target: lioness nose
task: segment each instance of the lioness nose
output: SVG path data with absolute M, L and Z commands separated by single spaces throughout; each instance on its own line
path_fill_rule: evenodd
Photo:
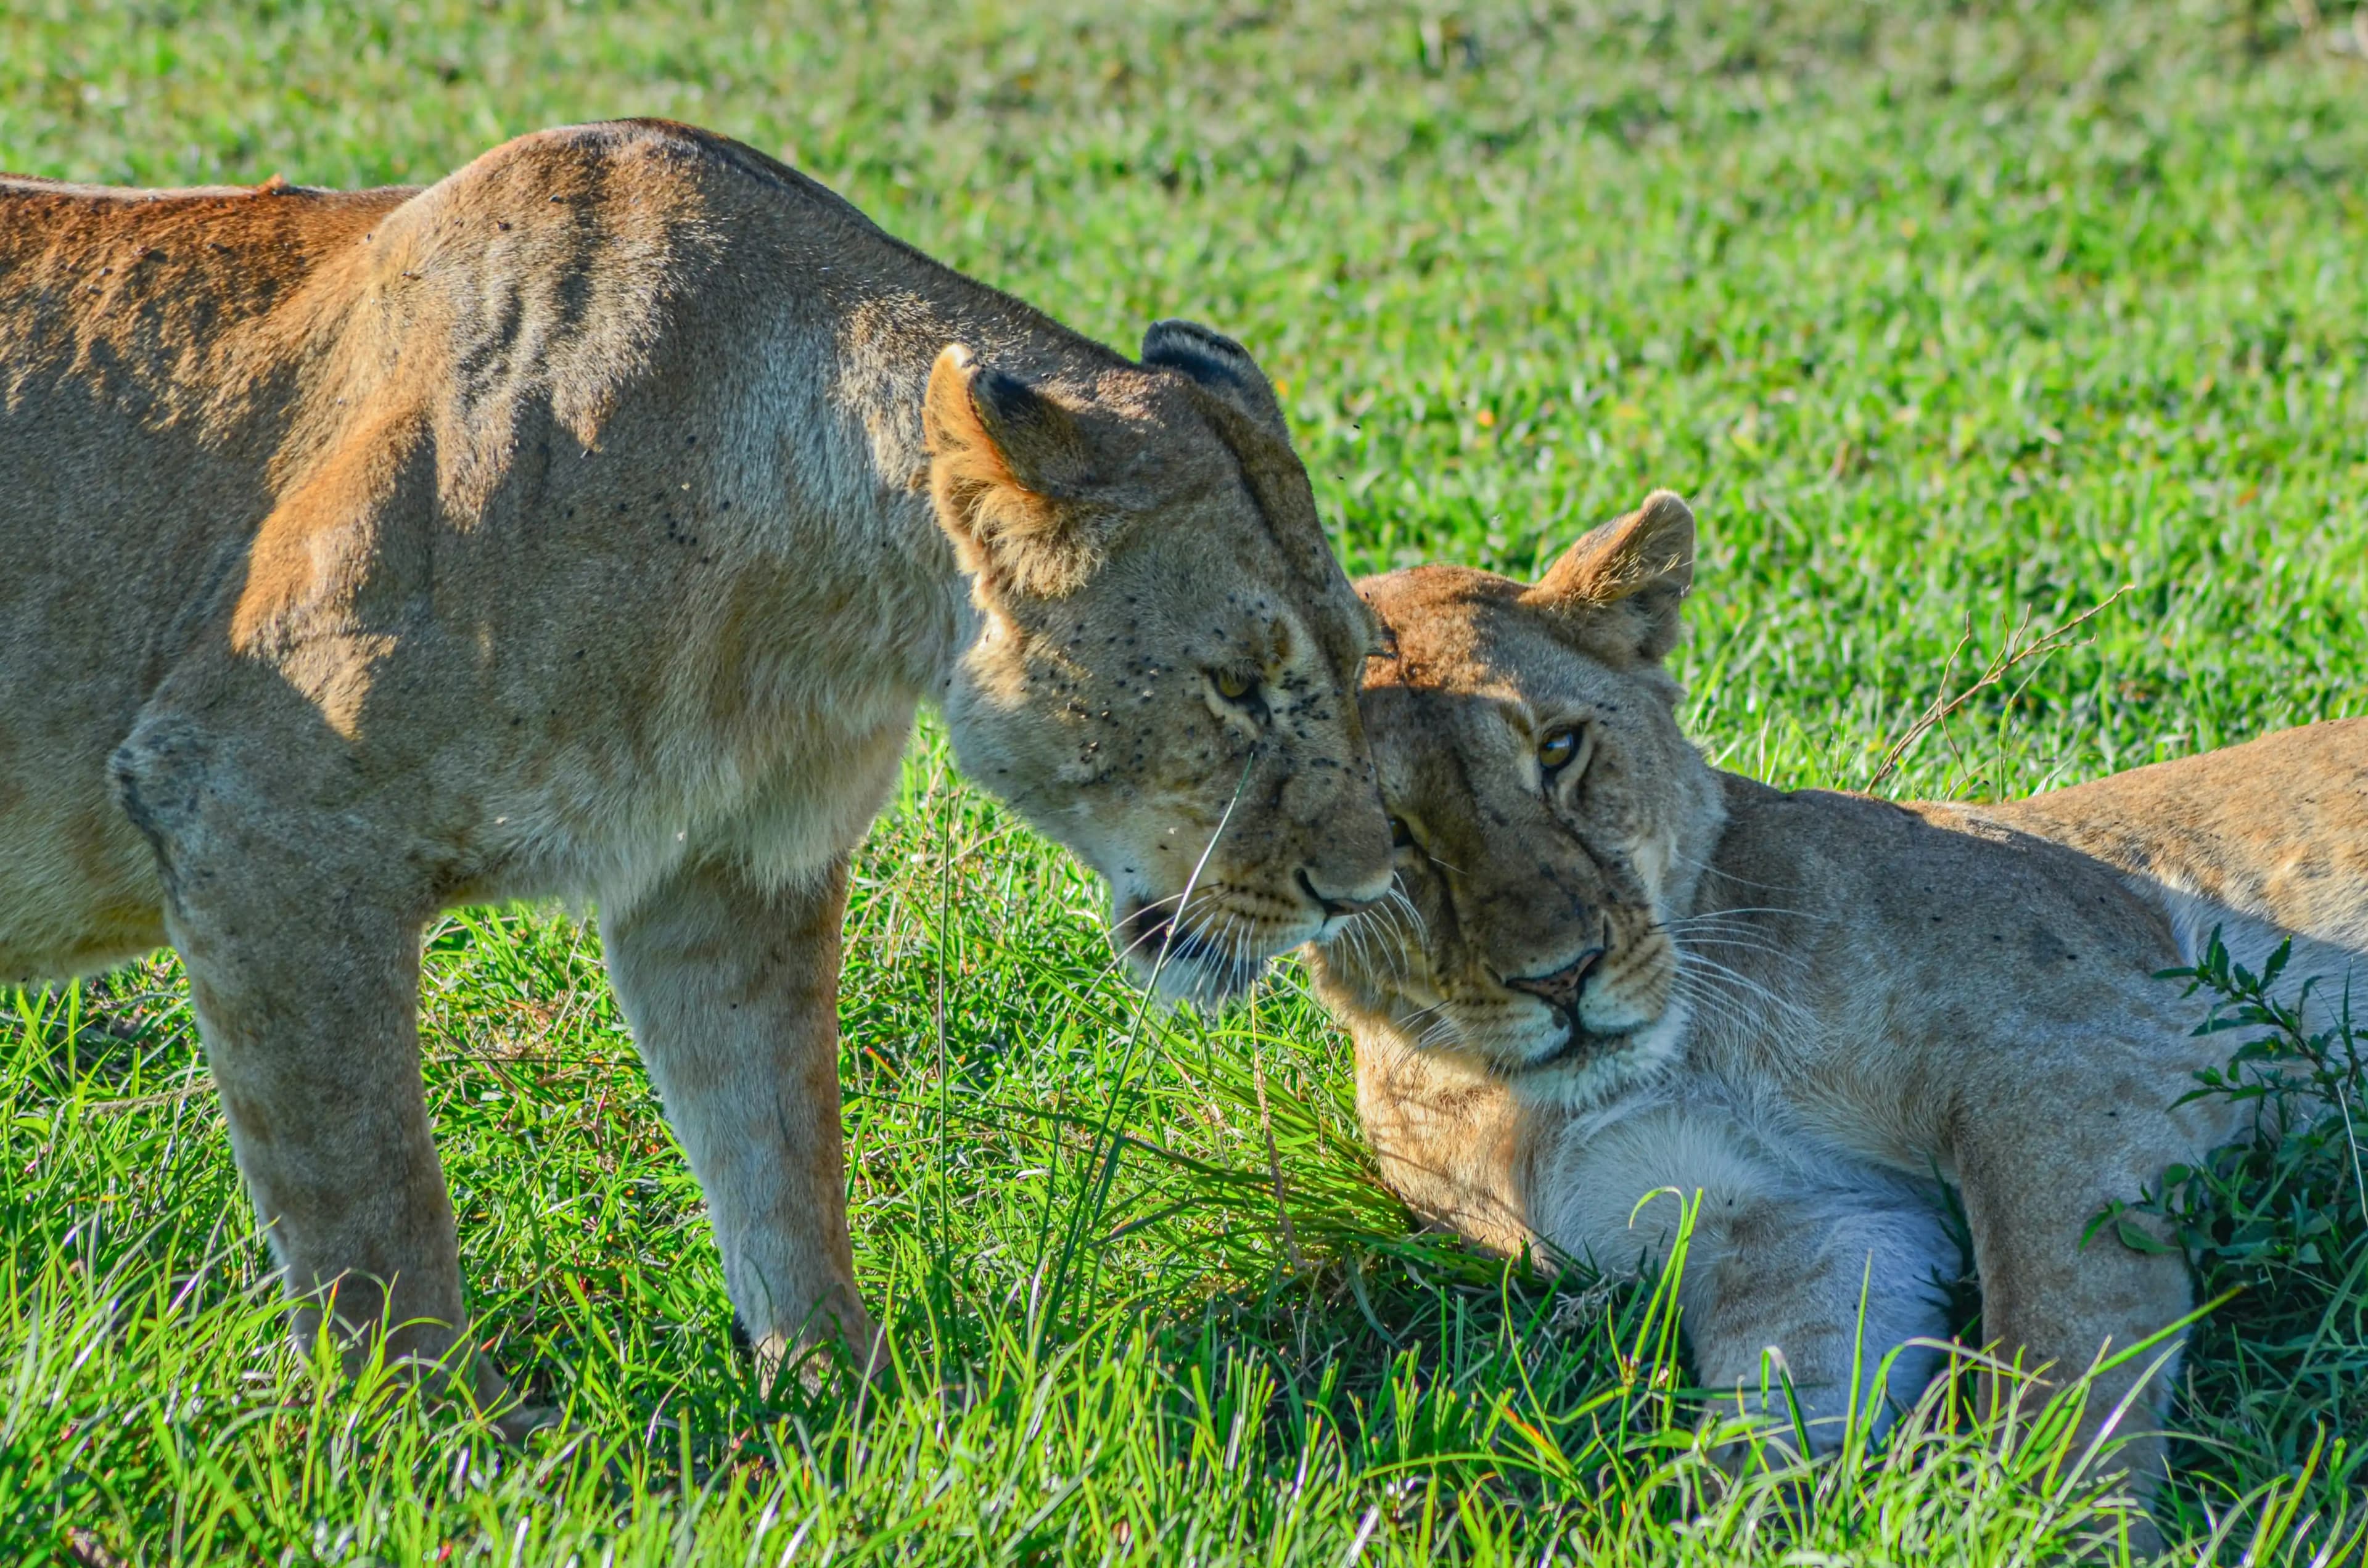
M 1327 917 L 1338 918 L 1352 915 L 1372 907 L 1380 902 L 1379 898 L 1359 898 L 1351 896 L 1327 895 L 1316 887 L 1306 868 L 1303 867 L 1296 871 L 1297 881 L 1301 888 L 1325 913 Z
M 1573 963 L 1550 974 L 1538 977 L 1507 977 L 1503 983 L 1508 988 L 1537 996 L 1557 1009 L 1575 1017 L 1580 997 L 1588 975 L 1604 956 L 1605 949 L 1597 946 L 1585 952 Z

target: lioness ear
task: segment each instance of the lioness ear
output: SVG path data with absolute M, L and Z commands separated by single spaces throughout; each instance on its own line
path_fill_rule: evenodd
M 1658 661 L 1675 645 L 1680 624 L 1680 601 L 1691 586 L 1695 543 L 1695 519 L 1684 502 L 1673 493 L 1656 490 L 1636 511 L 1588 532 L 1571 546 L 1520 599 L 1524 606 L 1546 611 L 1574 625 L 1592 643 L 1617 656 Z
M 1288 429 L 1271 384 L 1245 347 L 1237 342 L 1200 324 L 1174 318 L 1154 323 L 1145 332 L 1140 360 L 1145 366 L 1172 369 L 1187 376 L 1252 420 L 1264 424 L 1288 438 Z
M 930 486 L 938 521 L 955 546 L 962 568 L 992 591 L 1011 589 L 1039 597 L 1060 597 L 1078 587 L 1099 564 L 1101 542 L 1091 507 L 1083 500 L 1094 476 L 1091 449 L 1075 416 L 1044 392 L 1011 374 L 977 365 L 966 347 L 945 347 L 934 363 L 924 400 L 924 438 L 930 460 Z

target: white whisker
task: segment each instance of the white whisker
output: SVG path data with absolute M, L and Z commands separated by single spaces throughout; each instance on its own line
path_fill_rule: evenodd
M 1803 961 L 1800 954 L 1772 944 L 1737 937 L 1671 934 L 1673 939 L 1681 949 L 1694 949 L 1705 948 L 1757 952 L 1796 964 Z
M 1814 1022 L 1814 1017 L 1801 1005 L 1781 995 L 1759 981 L 1701 953 L 1680 946 L 1679 950 L 1682 960 L 1722 979 L 1733 987 L 1758 998 L 1770 1008 L 1791 1017 L 1795 1022 L 1806 1025 Z
M 1757 881 L 1736 874 L 1731 871 L 1698 858 L 1683 855 L 1672 849 L 1670 853 L 1673 859 L 1694 869 L 1742 886 L 1759 888 L 1770 892 L 1796 893 L 1801 890 L 1796 886 L 1788 886 Z

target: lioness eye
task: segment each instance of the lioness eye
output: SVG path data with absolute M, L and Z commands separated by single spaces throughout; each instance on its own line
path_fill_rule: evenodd
M 1413 841 L 1410 830 L 1403 818 L 1393 816 L 1387 820 L 1393 846 L 1398 848 L 1410 846 Z
M 1229 670 L 1212 671 L 1210 677 L 1219 695 L 1229 701 L 1239 701 L 1249 696 L 1257 684 L 1254 678 L 1238 671 Z
M 1541 765 L 1549 771 L 1556 769 L 1569 762 L 1578 749 L 1580 737 L 1577 728 L 1566 726 L 1549 733 L 1539 744 L 1537 754 Z

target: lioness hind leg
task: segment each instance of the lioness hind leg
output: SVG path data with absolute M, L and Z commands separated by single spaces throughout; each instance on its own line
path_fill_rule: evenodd
M 497 1374 L 467 1351 L 454 1221 L 425 1107 L 416 1016 L 423 903 L 399 887 L 405 857 L 368 829 L 362 812 L 307 810 L 308 785 L 290 753 L 213 739 L 168 719 L 144 722 L 113 760 L 120 795 L 160 858 L 166 933 L 188 967 L 193 1006 L 240 1169 L 294 1304 L 292 1332 L 300 1349 L 308 1347 L 328 1313 L 351 1373 L 378 1348 L 393 1363 L 446 1366 L 489 1406 L 506 1394 Z
M 704 861 L 685 866 L 626 907 L 604 911 L 601 923 L 609 973 L 673 1127 L 704 1190 L 733 1306 L 768 1374 L 794 1347 L 842 1339 L 860 1371 L 871 1369 L 880 1340 L 857 1292 L 846 1208 L 836 1006 L 848 865 L 843 858 L 807 885 L 766 890 L 734 867 Z

